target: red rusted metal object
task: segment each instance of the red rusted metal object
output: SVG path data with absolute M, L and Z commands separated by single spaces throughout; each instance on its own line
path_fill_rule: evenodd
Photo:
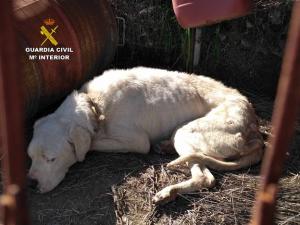
M 71 91 L 96 74 L 106 66 L 113 58 L 116 49 L 118 36 L 116 22 L 110 6 L 107 0 L 84 1 L 80 0 L 16 0 L 14 9 L 17 20 L 15 26 L 18 32 L 19 38 L 19 52 L 22 56 L 22 61 L 25 102 L 27 117 L 31 117 L 37 112 L 59 100 Z M 39 47 L 48 47 L 59 48 L 64 47 L 71 48 L 73 52 L 65 54 L 70 55 L 70 60 L 30 60 L 28 56 L 36 53 L 25 52 L 26 48 L 39 48 Z M 45 26 L 50 31 L 57 27 L 53 36 L 57 41 L 58 45 L 54 47 L 49 40 L 42 46 L 41 44 L 45 38 L 41 33 L 41 26 Z M 48 25 L 44 23 L 48 20 L 54 21 L 54 25 Z M 43 55 L 47 54 L 52 55 L 57 53 L 40 53 L 36 55 Z
M 8 200 L 3 208 L 2 206 L 2 219 L 10 225 L 25 225 L 29 224 L 27 208 L 25 197 L 26 176 L 25 173 L 25 154 L 23 120 L 23 100 L 21 90 L 22 74 L 21 76 L 20 68 L 19 53 L 17 49 L 17 44 L 14 28 L 14 20 L 11 1 L 5 0 L 0 0 L 0 25 L 1 29 L 0 42 L 0 125 L 1 151 L 2 179 L 4 186 L 4 194 L 1 201 L 3 204 L 3 198 L 9 199 Z
M 220 22 L 221 21 L 231 19 L 238 17 L 243 16 L 247 14 L 251 11 L 253 5 L 251 0 L 228 0 L 224 1 L 216 0 L 172 0 L 173 6 L 174 11 L 177 19 L 180 25 L 185 28 L 189 28 L 201 26 Z
M 293 133 L 298 110 L 299 111 L 300 96 L 299 92 L 300 88 L 300 1 L 295 1 L 290 24 L 290 28 L 280 77 L 274 111 L 272 120 L 273 128 L 273 135 L 270 139 L 270 146 L 267 150 L 263 161 L 262 170 L 262 178 L 260 190 L 257 193 L 255 206 L 251 224 L 254 225 L 265 225 L 274 224 L 274 220 L 276 201 L 276 195 L 278 187 L 278 181 L 282 172 L 283 163 L 285 159 Z

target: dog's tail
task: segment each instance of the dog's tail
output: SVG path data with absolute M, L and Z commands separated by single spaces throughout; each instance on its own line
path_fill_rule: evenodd
M 171 162 L 166 166 L 169 168 L 171 168 L 175 166 L 184 164 L 185 163 L 198 163 L 207 166 L 207 167 L 215 170 L 224 171 L 231 171 L 236 170 L 256 164 L 262 159 L 263 153 L 263 148 L 260 146 L 257 148 L 245 155 L 240 156 L 238 159 L 231 161 L 227 161 L 215 158 L 211 156 L 208 156 L 202 153 L 193 153 L 188 155 L 182 156 Z

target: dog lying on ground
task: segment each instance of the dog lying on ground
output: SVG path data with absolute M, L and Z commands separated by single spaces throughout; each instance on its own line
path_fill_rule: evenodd
M 79 92 L 75 91 L 69 95 L 55 112 L 38 120 L 34 126 L 34 134 L 28 149 L 28 153 L 32 160 L 29 177 L 37 181 L 39 190 L 43 193 L 52 190 L 63 180 L 70 166 L 78 161 L 83 161 L 88 151 L 93 150 L 105 152 L 133 152 L 147 154 L 152 146 L 164 140 L 170 139 L 180 157 L 166 166 L 170 168 L 187 163 L 192 175 L 189 180 L 164 188 L 154 196 L 153 201 L 157 203 L 164 203 L 174 199 L 178 193 L 187 193 L 203 188 L 214 187 L 215 179 L 209 169 L 227 171 L 239 169 L 259 162 L 263 153 L 263 141 L 258 129 L 258 125 L 254 111 L 247 99 L 236 90 L 227 87 L 211 78 L 157 69 L 139 67 L 126 70 L 109 70 L 84 85 Z

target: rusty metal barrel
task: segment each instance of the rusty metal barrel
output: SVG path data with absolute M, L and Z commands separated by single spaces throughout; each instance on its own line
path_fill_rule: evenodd
M 20 53 L 22 56 L 22 61 L 25 105 L 27 118 L 31 118 L 38 112 L 62 99 L 68 93 L 99 72 L 112 60 L 116 49 L 118 36 L 117 31 L 116 21 L 109 3 L 105 0 L 16 0 L 14 12 L 17 18 L 16 28 L 18 33 Z

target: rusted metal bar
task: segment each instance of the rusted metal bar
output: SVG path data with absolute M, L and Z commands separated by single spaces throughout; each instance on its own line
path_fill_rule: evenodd
M 6 189 L 6 193 L 1 196 L 0 199 L 0 203 L 3 208 L 2 207 L 3 217 L 3 224 L 15 224 L 16 215 L 17 215 L 16 203 L 20 190 L 18 186 L 14 185 L 9 185 Z
M 4 194 L 1 199 L 0 203 L 4 203 L 2 218 L 7 225 L 28 225 L 29 223 L 25 195 L 25 185 L 26 181 L 25 168 L 25 155 L 23 117 L 23 104 L 21 88 L 22 77 L 20 73 L 19 58 L 20 52 L 18 52 L 15 32 L 14 29 L 14 19 L 12 7 L 12 1 L 6 0 L 0 0 L 0 26 L 1 30 L 0 37 L 0 130 L 2 157 L 1 166 L 2 164 L 2 181 L 4 185 Z
M 262 176 L 261 187 L 257 194 L 251 224 L 254 225 L 267 225 L 274 224 L 276 201 L 276 196 L 278 188 L 278 181 L 282 172 L 284 160 L 289 147 L 290 141 L 293 135 L 294 128 L 300 101 L 300 20 L 300 1 L 295 1 L 291 18 L 289 33 L 279 82 L 275 104 L 275 108 L 272 119 L 273 131 L 273 135 L 270 139 L 270 146 L 267 150 L 264 158 L 261 172 Z

